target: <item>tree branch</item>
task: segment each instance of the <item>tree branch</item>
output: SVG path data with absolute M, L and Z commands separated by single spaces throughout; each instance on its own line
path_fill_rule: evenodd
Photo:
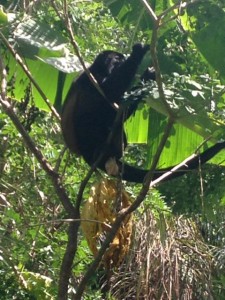
M 165 108 L 166 109 L 170 119 L 175 121 L 175 115 L 174 113 L 168 104 L 166 100 L 163 88 L 162 82 L 162 78 L 158 60 L 157 53 L 158 29 L 159 30 L 160 29 L 161 17 L 157 17 L 154 12 L 150 5 L 145 0 L 141 0 L 141 1 L 145 7 L 153 22 L 153 29 L 151 41 L 151 46 L 150 51 L 151 49 L 151 55 L 156 76 L 156 81 L 158 88 L 160 99 L 162 101 Z

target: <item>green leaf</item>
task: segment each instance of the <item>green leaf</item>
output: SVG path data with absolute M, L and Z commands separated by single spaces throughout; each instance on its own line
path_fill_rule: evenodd
M 47 23 L 39 20 L 37 21 L 29 17 L 28 17 L 22 22 L 21 22 L 14 32 L 15 38 L 19 44 L 21 51 L 25 57 L 28 57 L 38 55 L 42 57 L 51 56 L 51 57 L 56 56 L 56 57 L 63 56 L 69 50 L 66 47 L 66 39 L 57 31 Z M 25 48 L 21 47 L 25 45 Z M 41 54 L 41 48 L 43 52 Z
M 190 36 L 198 49 L 202 55 L 212 68 L 217 71 L 224 80 L 225 78 L 225 59 L 224 52 L 225 34 L 224 36 L 225 28 L 225 13 L 221 6 L 217 4 L 213 1 L 198 1 L 192 4 L 187 7 L 187 15 L 185 14 L 181 17 L 182 25 L 190 31 Z
M 42 61 L 30 59 L 26 58 L 26 64 L 34 79 L 43 91 L 52 104 L 54 104 L 56 98 L 58 86 L 58 77 L 60 72 L 52 66 Z M 8 63 L 7 68 L 9 69 L 8 78 L 8 82 L 14 82 L 12 90 L 10 88 L 8 91 L 9 96 L 13 93 L 13 98 L 19 101 L 24 98 L 26 89 L 30 83 L 29 79 L 27 77 L 22 69 L 16 62 L 14 58 L 10 55 L 8 59 Z M 50 110 L 34 86 L 32 89 L 33 100 L 36 106 L 47 111 Z M 63 87 L 62 95 L 62 99 L 64 99 L 74 77 L 74 73 L 66 74 L 65 82 Z

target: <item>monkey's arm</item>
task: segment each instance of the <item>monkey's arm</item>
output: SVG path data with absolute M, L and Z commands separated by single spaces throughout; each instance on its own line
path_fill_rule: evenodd
M 111 102 L 115 102 L 119 104 L 121 102 L 121 98 L 125 92 L 126 91 L 127 91 L 134 77 L 138 67 L 147 51 L 149 50 L 149 46 L 144 46 L 140 44 L 136 44 L 133 48 L 131 55 L 129 56 L 125 62 L 121 64 L 121 66 L 117 68 L 105 79 L 101 85 L 100 85 L 104 92 L 106 96 Z

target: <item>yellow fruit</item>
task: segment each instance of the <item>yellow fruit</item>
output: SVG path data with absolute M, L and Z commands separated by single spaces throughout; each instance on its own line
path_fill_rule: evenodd
M 83 208 L 81 215 L 82 222 L 81 223 L 82 230 L 90 248 L 90 249 L 95 257 L 98 253 L 100 246 L 111 226 L 116 219 L 117 211 L 121 209 L 126 208 L 132 203 L 129 196 L 124 189 L 121 189 L 121 183 L 117 184 L 115 181 L 107 179 L 103 179 L 91 188 L 90 196 Z M 102 260 L 104 264 L 108 269 L 119 265 L 128 251 L 130 246 L 132 229 L 132 216 L 128 215 L 120 227 L 110 246 L 105 253 Z

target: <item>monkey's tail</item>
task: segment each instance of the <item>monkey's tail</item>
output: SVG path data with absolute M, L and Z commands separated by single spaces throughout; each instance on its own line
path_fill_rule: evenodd
M 179 177 L 185 174 L 189 171 L 197 168 L 205 163 L 213 157 L 219 152 L 223 149 L 225 149 L 225 141 L 221 142 L 219 142 L 214 145 L 195 157 L 180 169 L 170 174 L 165 178 L 161 181 L 163 182 Z M 131 166 L 127 164 L 123 164 L 119 161 L 119 167 L 121 168 L 122 172 L 122 179 L 130 182 L 143 183 L 145 177 L 148 172 L 148 170 L 141 169 Z M 162 175 L 168 172 L 176 166 L 171 166 L 166 168 L 155 170 L 153 175 L 152 180 L 154 180 L 158 178 Z

